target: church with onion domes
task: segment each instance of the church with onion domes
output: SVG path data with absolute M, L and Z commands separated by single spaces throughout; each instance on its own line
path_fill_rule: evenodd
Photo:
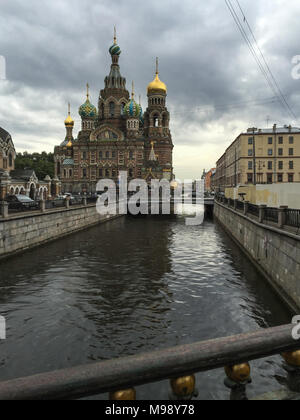
M 154 179 L 173 180 L 173 143 L 169 127 L 170 115 L 166 106 L 167 86 L 159 79 L 158 58 L 156 64 L 156 72 L 154 80 L 147 87 L 148 105 L 144 113 L 140 103 L 136 101 L 133 82 L 130 94 L 126 87 L 126 79 L 121 75 L 119 63 L 121 50 L 117 43 L 115 31 L 114 42 L 109 51 L 112 61 L 110 72 L 104 81 L 104 88 L 100 91 L 97 109 L 91 102 L 89 88 L 87 84 L 86 102 L 79 107 L 79 115 L 81 119 L 81 129 L 75 138 L 74 133 L 74 121 L 71 116 L 70 105 L 67 119 L 65 120 L 66 136 L 63 142 L 55 148 L 55 175 L 61 180 L 63 193 L 95 193 L 97 182 L 102 179 L 112 179 L 117 182 L 120 171 L 126 171 L 129 179 L 144 179 L 149 183 Z

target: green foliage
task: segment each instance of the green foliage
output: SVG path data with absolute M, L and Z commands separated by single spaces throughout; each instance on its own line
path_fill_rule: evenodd
M 47 152 L 29 154 L 28 152 L 22 153 L 18 153 L 15 162 L 15 169 L 33 169 L 35 172 L 39 180 L 43 180 L 48 174 L 52 179 L 54 176 L 54 153 L 45 153 Z

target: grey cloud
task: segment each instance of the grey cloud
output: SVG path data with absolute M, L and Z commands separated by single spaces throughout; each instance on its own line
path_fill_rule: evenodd
M 118 41 L 122 51 L 120 61 L 122 74 L 127 78 L 127 87 L 134 79 L 137 94 L 142 94 L 144 108 L 146 104 L 146 86 L 154 77 L 155 57 L 160 56 L 160 77 L 168 86 L 168 104 L 173 113 L 173 139 L 180 138 L 180 144 L 194 147 L 197 143 L 194 133 L 207 133 L 212 144 L 220 144 L 220 155 L 232 135 L 232 139 L 249 125 L 265 125 L 266 116 L 270 115 L 272 122 L 289 123 L 291 119 L 278 102 L 254 107 L 254 101 L 272 97 L 274 93 L 269 89 L 222 0 L 213 0 L 207 3 L 191 0 L 182 1 L 176 0 L 153 1 L 123 0 L 91 2 L 85 0 L 59 1 L 2 1 L 0 21 L 0 55 L 6 56 L 9 84 L 0 84 L 0 123 L 10 129 L 16 142 L 19 136 L 32 134 L 34 138 L 46 137 L 48 149 L 59 143 L 64 135 L 63 121 L 66 114 L 66 104 L 70 99 L 73 111 L 79 129 L 77 109 L 84 99 L 86 81 L 90 82 L 92 99 L 95 105 L 105 77 L 109 72 L 110 60 L 108 49 L 112 42 L 114 23 L 118 29 Z M 291 78 L 292 57 L 300 53 L 298 43 L 300 32 L 297 18 L 300 7 L 296 1 L 292 0 L 284 7 L 283 0 L 239 0 L 273 71 L 290 104 L 298 116 L 300 103 L 300 82 Z M 20 120 L 15 118 L 6 102 L 8 98 L 20 106 L 12 111 L 24 117 Z M 223 127 L 227 136 L 222 139 L 210 131 L 216 126 Z M 215 111 L 208 113 L 203 111 L 210 107 Z M 205 141 L 203 137 L 198 141 L 202 146 Z M 244 102 L 239 107 L 230 105 Z M 44 123 L 47 114 L 49 122 Z

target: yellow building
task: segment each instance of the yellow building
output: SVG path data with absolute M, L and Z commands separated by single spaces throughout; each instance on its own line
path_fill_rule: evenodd
M 225 153 L 225 177 L 217 177 L 219 183 L 217 186 L 220 191 L 240 185 L 251 185 L 266 184 L 289 183 L 300 182 L 300 129 L 289 126 L 281 127 L 274 125 L 272 129 L 265 129 L 249 128 L 246 133 L 241 133 L 233 143 L 228 148 Z M 220 168 L 221 163 L 224 167 L 224 159 L 220 159 L 217 165 L 217 173 L 224 173 L 224 168 Z

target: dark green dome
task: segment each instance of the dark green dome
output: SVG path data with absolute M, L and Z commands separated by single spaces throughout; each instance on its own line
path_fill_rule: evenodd
M 114 44 L 110 47 L 109 52 L 112 56 L 115 55 L 119 56 L 121 54 L 121 50 L 119 46 L 116 44 Z
M 85 103 L 79 108 L 79 115 L 83 118 L 96 118 L 97 116 L 97 110 L 95 106 L 91 104 L 91 103 L 88 98 Z

